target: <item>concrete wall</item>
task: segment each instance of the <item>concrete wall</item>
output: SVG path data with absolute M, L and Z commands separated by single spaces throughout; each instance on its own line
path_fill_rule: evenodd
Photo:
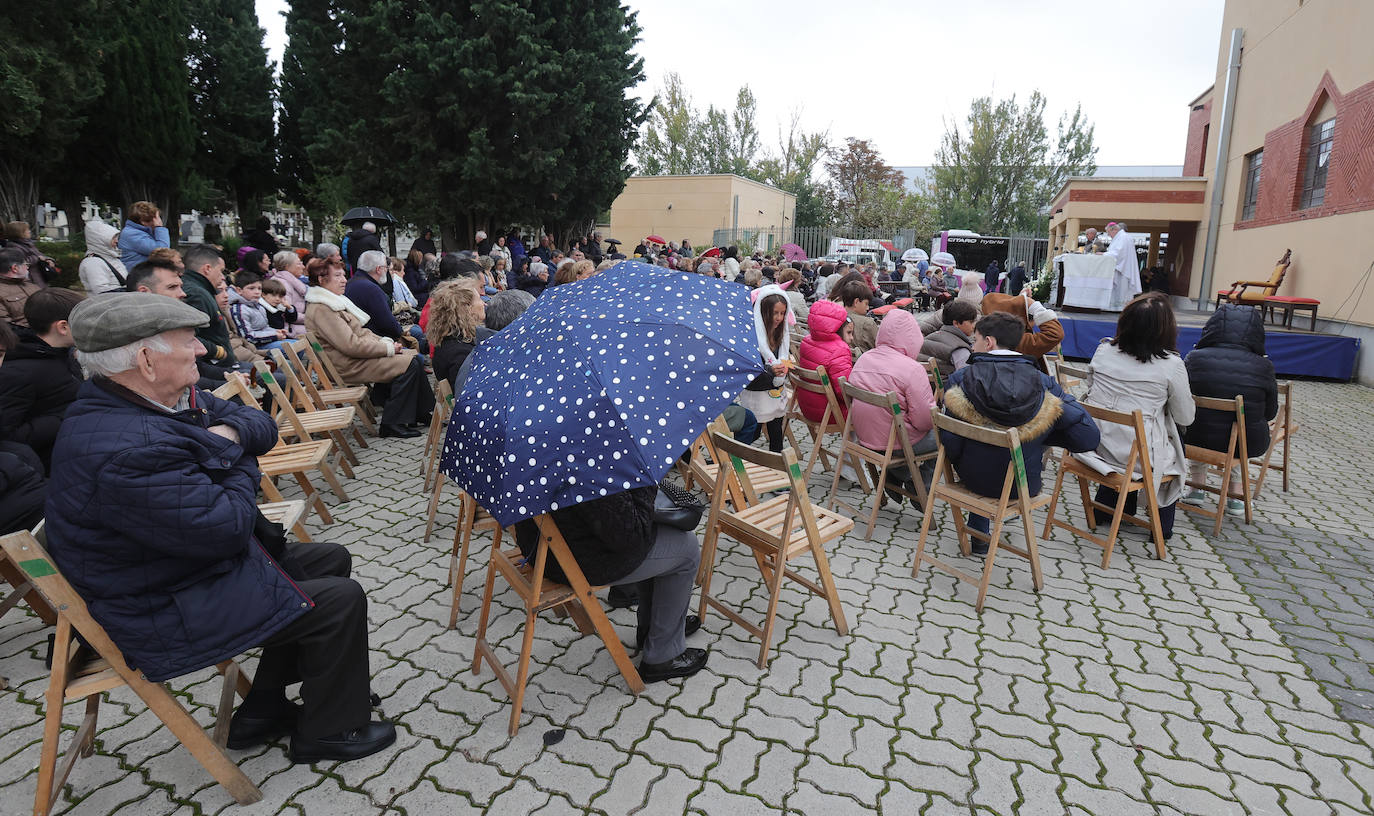
M 1369 47 L 1365 33 L 1374 29 L 1374 3 L 1350 0 L 1267 1 L 1229 0 L 1224 13 L 1210 121 L 1210 155 L 1219 136 L 1230 30 L 1244 29 L 1244 46 L 1223 198 L 1213 289 L 1224 288 L 1236 279 L 1265 279 L 1286 248 L 1293 249 L 1293 264 L 1278 294 L 1320 299 L 1320 317 L 1374 327 L 1374 290 L 1358 296 L 1361 281 L 1374 259 L 1374 50 Z M 1295 197 L 1304 168 L 1303 130 L 1307 124 L 1324 119 L 1334 111 L 1337 125 L 1324 207 L 1298 211 Z M 1264 147 L 1258 214 L 1253 222 L 1239 223 L 1246 155 Z M 1194 255 L 1193 270 L 1201 270 L 1206 222 L 1205 213 Z M 1216 174 L 1209 154 L 1206 206 L 1210 209 Z M 1197 297 L 1200 275 L 1194 274 L 1192 294 Z
M 710 247 L 714 230 L 734 227 L 734 196 L 739 195 L 738 226 L 744 228 L 786 224 L 791 226 L 795 217 L 795 195 L 732 174 L 693 176 L 638 176 L 628 179 L 624 190 L 612 204 L 609 236 L 623 241 L 627 252 L 648 234 L 656 234 L 673 243 L 688 238 L 695 247 Z

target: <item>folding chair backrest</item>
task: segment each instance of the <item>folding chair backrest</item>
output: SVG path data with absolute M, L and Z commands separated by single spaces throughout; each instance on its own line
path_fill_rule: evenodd
M 339 374 L 332 361 L 324 352 L 323 347 L 313 332 L 307 331 L 305 337 L 306 343 L 305 350 L 312 370 L 318 379 L 320 387 L 326 389 L 343 387 L 347 384 Z
M 722 415 L 713 419 L 693 443 L 691 468 L 695 477 L 702 483 L 703 489 L 714 491 L 720 472 L 728 457 L 717 449 L 713 441 L 716 434 L 732 438 L 728 425 Z M 732 506 L 739 508 L 747 505 L 744 489 L 737 480 L 727 480 L 727 494 Z M 706 463 L 701 455 L 703 452 L 710 458 L 710 464 Z M 756 496 L 748 496 L 748 503 L 756 502 Z
M 1194 401 L 1197 408 L 1212 410 L 1228 413 L 1234 416 L 1227 453 L 1232 455 L 1242 463 L 1248 460 L 1248 451 L 1245 432 L 1245 421 L 1243 397 L 1239 395 L 1231 399 L 1213 398 L 1194 395 Z
M 940 412 L 933 412 L 934 432 L 946 431 L 971 441 L 1002 448 L 1008 450 L 1010 458 L 1003 494 L 1006 496 L 1014 479 L 1021 496 L 1027 496 L 1028 480 L 1019 434 L 1015 428 L 998 429 L 975 425 L 960 420 Z M 943 440 L 940 445 L 943 452 Z
M 280 377 L 278 384 L 285 383 L 285 391 L 289 397 L 295 400 L 294 405 L 301 410 L 307 411 L 326 407 L 318 398 L 318 392 L 310 381 L 310 375 L 294 352 L 284 353 L 281 348 L 269 351 L 276 368 L 276 372 Z
M 846 381 L 842 383 L 843 390 L 851 406 L 850 421 L 851 425 L 853 414 L 852 408 L 855 401 L 867 404 L 885 412 L 890 422 L 890 427 L 887 445 L 887 449 L 904 454 L 903 462 L 914 460 L 907 426 L 902 416 L 903 409 L 895 392 L 889 392 L 882 394 L 861 389 Z
M 822 418 L 824 422 L 838 424 L 843 414 L 834 390 L 833 381 L 823 365 L 819 365 L 816 369 L 807 369 L 797 366 L 790 369 L 788 377 L 796 392 L 805 391 L 826 396 L 827 412 Z
M 1131 430 L 1134 437 L 1123 467 L 1123 473 L 1131 479 L 1138 465 L 1143 477 L 1150 478 L 1151 466 L 1149 459 L 1149 448 L 1145 431 L 1142 412 L 1138 409 L 1128 413 L 1112 410 L 1087 403 L 1079 403 L 1099 426 L 1104 423 L 1120 425 Z
M 794 509 L 800 509 L 808 527 L 814 527 L 814 520 L 805 484 L 802 480 L 802 470 L 792 449 L 786 447 L 780 454 L 743 444 L 724 434 L 714 432 L 711 440 L 716 451 L 720 456 L 729 460 L 729 467 L 723 460 L 717 477 L 716 491 L 729 491 L 728 482 L 732 480 L 738 482 L 747 498 L 744 504 L 735 506 L 736 511 L 758 503 L 758 494 L 745 466 L 746 462 L 787 475 L 789 482 L 789 500 L 786 518 L 790 520 Z
M 312 438 L 306 430 L 290 400 L 281 388 L 272 372 L 264 362 L 255 362 L 254 366 L 259 382 L 266 391 L 271 394 L 279 423 L 283 420 L 290 425 L 291 430 L 301 442 L 308 441 Z
M 239 395 L 240 391 L 238 384 L 231 379 L 211 391 L 213 395 L 220 399 L 229 400 Z

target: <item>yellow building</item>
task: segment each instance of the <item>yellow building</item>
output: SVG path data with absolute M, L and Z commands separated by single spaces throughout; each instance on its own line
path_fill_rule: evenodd
M 628 252 L 648 235 L 658 235 L 666 241 L 679 243 L 686 237 L 696 249 L 711 247 L 715 230 L 769 228 L 786 242 L 794 225 L 796 199 L 794 195 L 768 185 L 731 174 L 684 176 L 635 176 L 628 179 L 625 188 L 612 205 L 608 237 L 624 241 L 623 251 Z
M 1173 294 L 1206 302 L 1238 280 L 1268 279 L 1278 259 L 1291 248 L 1292 264 L 1277 295 L 1320 300 L 1318 329 L 1374 340 L 1374 285 L 1365 290 L 1374 260 L 1374 53 L 1364 33 L 1374 29 L 1374 3 L 1363 0 L 1228 0 L 1225 5 L 1213 86 L 1191 102 L 1182 176 L 1167 183 L 1159 179 L 1070 179 L 1050 206 L 1050 245 L 1074 249 L 1080 230 L 1123 219 L 1132 233 L 1169 233 L 1167 248 L 1150 262 L 1165 265 Z M 1357 376 L 1362 382 L 1374 382 L 1374 356 L 1362 353 Z M 1238 69 L 1231 78 L 1233 32 L 1239 32 Z M 1218 167 L 1218 148 L 1228 135 L 1222 169 Z M 1215 251 L 1207 249 L 1209 228 L 1215 232 Z

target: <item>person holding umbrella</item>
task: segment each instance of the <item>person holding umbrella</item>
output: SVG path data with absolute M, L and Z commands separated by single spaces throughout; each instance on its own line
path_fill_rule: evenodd
M 442 470 L 503 526 L 513 526 L 523 552 L 533 554 L 538 535 L 530 520 L 547 513 L 555 522 L 587 579 L 594 584 L 636 584 L 640 592 L 638 628 L 642 648 L 639 672 L 646 683 L 691 675 L 707 664 L 706 650 L 688 648 L 684 637 L 700 624 L 686 615 L 700 556 L 694 530 L 674 528 L 667 517 L 655 523 L 656 486 L 711 420 L 722 412 L 745 385 L 764 372 L 754 334 L 749 296 L 740 286 L 634 261 L 625 261 L 580 283 L 552 288 L 511 323 L 471 351 L 443 448 Z

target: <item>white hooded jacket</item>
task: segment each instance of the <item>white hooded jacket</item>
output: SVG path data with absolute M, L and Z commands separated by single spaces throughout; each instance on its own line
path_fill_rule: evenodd
M 78 267 L 79 278 L 89 296 L 117 289 L 123 289 L 128 272 L 121 259 L 119 251 L 112 243 L 119 234 L 119 229 L 98 219 L 94 219 L 85 223 L 84 233 L 88 251 Z

